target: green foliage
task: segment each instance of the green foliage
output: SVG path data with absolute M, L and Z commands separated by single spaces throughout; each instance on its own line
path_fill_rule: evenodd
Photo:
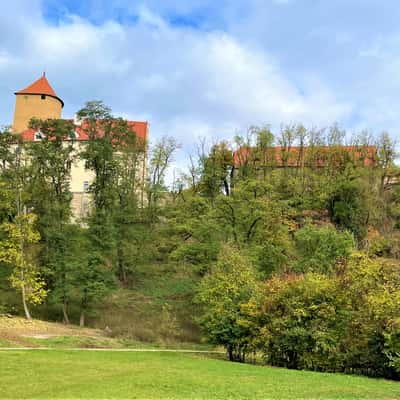
M 345 267 L 335 276 L 330 276 L 312 273 L 274 277 L 265 284 L 259 303 L 250 302 L 246 308 L 247 316 L 253 327 L 252 332 L 268 363 L 289 368 L 362 373 L 367 375 L 399 378 L 398 363 L 399 339 L 398 311 L 400 307 L 400 275 L 398 266 L 389 262 L 370 258 L 362 254 L 353 254 Z
M 209 153 L 202 161 L 201 181 L 199 185 L 199 189 L 201 193 L 213 201 L 219 194 L 223 190 L 227 196 L 230 192 L 230 180 L 231 176 L 233 159 L 232 152 L 227 142 L 222 142 L 213 146 L 212 147 Z
M 26 150 L 30 160 L 29 167 L 30 180 L 28 189 L 31 193 L 30 204 L 38 216 L 37 225 L 41 236 L 40 259 L 41 269 L 50 289 L 49 301 L 60 303 L 63 315 L 64 322 L 69 323 L 68 306 L 71 301 L 72 274 L 74 276 L 74 261 L 75 255 L 72 251 L 72 242 L 74 238 L 74 227 L 70 223 L 72 194 L 70 190 L 71 167 L 76 158 L 76 153 L 73 146 L 73 140 L 75 136 L 73 122 L 68 120 L 41 120 L 33 119 L 30 123 L 31 129 L 40 130 L 42 137 L 40 141 L 26 144 Z
M 86 168 L 92 170 L 95 176 L 89 190 L 93 198 L 93 207 L 86 221 L 88 226 L 85 237 L 87 254 L 86 262 L 81 271 L 82 279 L 78 297 L 81 304 L 81 324 L 84 323 L 85 313 L 94 307 L 110 293 L 115 284 L 115 271 L 123 282 L 127 282 L 127 273 L 131 270 L 137 251 L 136 247 L 132 244 L 132 239 L 135 235 L 135 225 L 138 219 L 138 203 L 137 194 L 141 185 L 138 170 L 138 166 L 144 156 L 145 143 L 140 143 L 131 127 L 126 120 L 114 118 L 111 114 L 111 110 L 100 102 L 88 102 L 85 107 L 77 114 L 84 119 L 83 127 L 89 139 L 80 155 L 85 161 Z
M 12 162 L 14 157 L 12 149 L 12 145 L 16 142 L 16 138 L 13 135 L 10 130 L 7 129 L 3 132 L 0 131 L 0 170 L 3 174 L 7 168 L 8 164 Z
M 209 270 L 210 266 L 216 262 L 221 245 L 221 240 L 222 234 L 221 230 L 210 217 L 212 210 L 210 204 L 205 198 L 193 195 L 191 192 L 185 192 L 171 205 L 168 211 L 170 230 L 169 246 L 172 250 L 170 254 L 171 259 L 180 263 L 192 265 L 196 271 L 202 274 Z
M 265 355 L 267 362 L 277 366 L 299 369 L 310 369 L 331 371 L 336 369 L 339 355 L 338 340 L 340 336 L 340 319 L 343 318 L 341 305 L 343 301 L 336 292 L 336 282 L 323 275 L 310 273 L 304 276 L 289 276 L 284 279 L 275 277 L 267 282 L 263 290 L 263 297 L 258 316 L 258 339 Z
M 263 276 L 267 278 L 271 277 L 275 273 L 282 272 L 288 264 L 290 255 L 291 247 L 290 241 L 285 242 L 274 239 L 267 239 L 265 242 L 259 245 L 255 245 L 249 249 L 249 255 Z
M 197 294 L 197 301 L 203 308 L 203 313 L 199 320 L 205 334 L 212 343 L 224 346 L 228 353 L 230 360 L 244 361 L 246 356 L 252 349 L 249 339 L 249 333 L 246 326 L 241 323 L 243 316 L 241 309 L 242 305 L 249 301 L 256 291 L 256 276 L 252 267 L 247 260 L 231 247 L 225 246 L 221 251 L 216 265 L 212 267 L 210 272 L 204 277 L 199 286 Z
M 85 107 L 78 112 L 78 116 L 84 120 L 85 124 L 83 128 L 89 139 L 80 155 L 85 162 L 85 167 L 94 172 L 95 176 L 94 180 L 90 187 L 90 193 L 92 193 L 96 212 L 111 212 L 116 198 L 116 193 L 115 189 L 116 181 L 117 162 L 114 156 L 114 148 L 119 140 L 119 130 L 120 124 L 126 125 L 126 121 L 118 120 L 114 119 L 111 114 L 111 110 L 101 102 L 92 102 L 86 102 Z
M 336 187 L 328 202 L 328 209 L 330 213 L 332 221 L 341 229 L 346 229 L 352 232 L 358 240 L 362 240 L 366 236 L 367 231 L 369 212 L 368 205 L 365 200 L 366 198 L 366 194 L 359 182 L 352 180 L 341 182 L 337 187 Z
M 399 326 L 400 322 L 399 318 L 392 320 L 390 324 L 386 329 L 386 331 L 384 334 L 384 353 L 388 360 L 389 360 L 388 365 L 393 368 L 394 368 L 398 375 L 400 372 L 400 328 Z
M 370 258 L 361 253 L 353 256 L 341 281 L 343 285 L 343 294 L 351 299 L 351 317 L 345 334 L 342 339 L 343 345 L 346 349 L 345 370 L 355 370 L 361 373 L 396 378 L 400 378 L 391 365 L 392 360 L 388 357 L 388 346 L 392 349 L 391 358 L 396 355 L 395 340 L 390 345 L 391 339 L 395 338 L 399 330 L 397 322 L 400 306 L 400 273 L 397 262 L 376 258 Z
M 47 294 L 45 287 L 45 283 L 39 274 L 37 266 L 33 259 L 31 246 L 39 241 L 40 237 L 39 233 L 34 229 L 35 215 L 26 213 L 22 215 L 18 215 L 12 223 L 5 223 L 1 225 L 1 230 L 6 236 L 5 240 L 0 241 L 0 261 L 4 262 L 13 268 L 10 277 L 12 287 L 21 292 L 23 304 L 27 318 L 30 319 L 30 313 L 28 308 L 28 304 L 38 304 L 42 303 Z
M 54 229 L 54 224 L 59 223 L 68 222 L 71 215 L 70 205 L 72 197 L 70 186 L 71 167 L 76 157 L 74 151 L 72 139 L 74 138 L 74 127 L 72 122 L 68 120 L 48 120 L 44 121 L 33 119 L 30 123 L 31 129 L 40 130 L 42 137 L 40 141 L 32 142 L 25 145 L 27 154 L 29 159 L 30 177 L 29 187 L 28 189 L 31 193 L 31 202 L 39 218 L 38 222 L 43 237 L 47 238 L 46 229 Z
M 179 144 L 173 137 L 163 136 L 153 147 L 151 157 L 149 163 L 148 179 L 146 188 L 147 194 L 147 216 L 150 222 L 153 223 L 157 221 L 158 217 L 161 213 L 160 204 L 167 190 L 165 182 L 166 171 L 173 159 L 174 152 L 179 148 Z
M 316 227 L 312 225 L 307 225 L 296 232 L 295 237 L 296 248 L 299 259 L 294 269 L 298 272 L 307 272 L 309 271 L 323 273 L 327 273 L 331 272 L 337 263 L 345 262 L 354 247 L 354 241 L 352 235 L 347 232 L 338 232 L 333 226 Z
M 89 315 L 90 322 L 103 327 L 110 321 L 117 333 L 148 340 L 164 340 L 181 337 L 182 325 L 189 326 L 189 337 L 198 338 L 198 325 L 193 320 L 193 289 L 198 283 L 197 302 L 202 306 L 197 320 L 209 342 L 225 346 L 231 359 L 243 361 L 250 352 L 261 349 L 267 362 L 282 366 L 328 371 L 352 372 L 399 378 L 399 281 L 397 264 L 400 257 L 400 207 L 399 170 L 396 166 L 394 146 L 387 134 L 382 135 L 374 148 L 367 134 L 361 133 L 347 146 L 343 146 L 346 135 L 336 124 L 328 129 L 307 129 L 302 124 L 284 125 L 275 135 L 269 127 L 250 127 L 245 136 L 214 143 L 208 149 L 204 140 L 197 149 L 197 159 L 192 154 L 188 174 L 175 177 L 170 191 L 166 181 L 167 171 L 179 146 L 174 138 L 164 137 L 152 146 L 148 156 L 146 145 L 135 133 L 127 121 L 113 117 L 111 110 L 101 102 L 88 102 L 78 114 L 82 123 L 80 127 L 89 139 L 76 145 L 73 122 L 60 120 L 31 120 L 31 128 L 40 130 L 42 140 L 27 144 L 7 131 L 0 135 L 0 208 L 0 244 L 19 250 L 25 261 L 23 281 L 13 268 L 2 268 L 1 309 L 13 310 L 14 304 L 8 297 L 14 286 L 24 292 L 27 297 L 36 290 L 38 302 L 49 291 L 44 305 L 36 309 L 46 315 L 76 321 L 80 312 L 82 326 Z M 70 166 L 76 161 L 83 162 L 94 178 L 87 193 L 91 206 L 87 216 L 78 222 L 71 214 Z M 24 205 L 38 217 L 29 229 L 40 232 L 40 238 L 23 246 L 13 239 L 13 229 L 18 229 Z M 12 264 L 3 251 L 1 268 Z M 361 253 L 353 256 L 355 241 Z M 148 176 L 144 174 L 147 157 L 149 161 Z M 258 291 L 261 281 L 266 281 L 262 293 Z

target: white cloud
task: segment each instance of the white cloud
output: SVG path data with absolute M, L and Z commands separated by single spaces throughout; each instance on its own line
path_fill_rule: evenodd
M 29 5 L 29 12 L 23 17 L 23 7 L 12 6 L 11 10 L 0 15 L 0 26 L 8 23 L 18 11 L 20 16 L 12 31 L 4 32 L 0 42 L 0 81 L 8 83 L 0 86 L 3 107 L 0 111 L 0 122 L 11 121 L 13 105 L 13 92 L 30 83 L 45 69 L 51 82 L 66 104 L 65 116 L 69 117 L 87 100 L 95 98 L 102 99 L 118 114 L 134 119 L 145 117 L 151 122 L 151 138 L 167 134 L 175 136 L 183 143 L 185 152 L 199 136 L 225 138 L 252 124 L 270 123 L 276 126 L 283 122 L 302 121 L 309 124 L 327 124 L 346 117 L 352 110 L 351 105 L 338 99 L 325 83 L 316 77 L 302 82 L 302 91 L 287 77 L 274 57 L 256 46 L 250 46 L 225 33 L 215 31 L 207 33 L 188 28 L 171 26 L 163 18 L 144 7 L 138 8 L 139 22 L 126 26 L 110 20 L 98 26 L 72 15 L 65 21 L 55 26 L 47 24 L 40 15 L 40 6 L 38 2 Z M 27 2 L 15 1 L 20 5 Z

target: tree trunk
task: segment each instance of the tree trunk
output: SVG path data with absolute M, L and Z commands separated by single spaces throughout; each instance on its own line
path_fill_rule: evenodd
M 126 271 L 123 258 L 122 250 L 120 249 L 118 249 L 118 258 L 119 272 L 119 276 L 120 280 L 122 283 L 126 283 L 127 281 Z
M 225 195 L 228 196 L 230 195 L 230 189 L 228 183 L 229 182 L 225 179 L 224 178 L 223 183 L 225 191 Z
M 67 304 L 65 300 L 64 300 L 62 305 L 63 319 L 64 324 L 67 324 L 68 326 L 69 322 L 70 324 L 69 319 L 67 311 Z
M 22 285 L 22 291 L 21 289 L 22 295 L 22 301 L 25 314 L 26 318 L 26 319 L 30 320 L 32 319 L 30 314 L 26 299 L 25 286 L 26 285 Z
M 22 285 L 21 286 L 22 301 L 25 314 L 27 320 L 32 320 L 29 310 L 26 299 L 25 277 L 23 266 L 24 253 L 23 240 L 21 237 L 20 249 L 21 261 L 21 266 L 20 277 Z M 24 209 L 25 213 L 26 215 L 26 209 Z M 20 211 L 18 211 L 18 216 L 20 213 Z M 20 191 L 19 194 L 20 196 Z
M 80 318 L 80 327 L 84 327 L 85 325 L 85 311 L 81 311 Z
M 233 361 L 233 350 L 231 345 L 228 345 L 228 349 L 227 347 L 229 359 L 231 361 Z

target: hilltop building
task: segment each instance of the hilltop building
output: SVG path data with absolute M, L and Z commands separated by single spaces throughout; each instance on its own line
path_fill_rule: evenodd
M 373 145 L 355 145 L 349 146 L 341 145 L 323 146 L 315 145 L 313 146 L 273 146 L 262 149 L 257 149 L 253 147 L 243 146 L 233 153 L 233 160 L 235 168 L 243 167 L 249 163 L 259 168 L 265 167 L 276 168 L 299 168 L 303 167 L 310 168 L 322 168 L 328 165 L 344 165 L 348 162 L 365 167 L 377 165 L 377 147 Z
M 13 127 L 13 132 L 21 135 L 24 141 L 40 141 L 42 138 L 41 133 L 29 128 L 29 123 L 32 118 L 44 119 L 61 119 L 64 102 L 56 93 L 51 86 L 44 73 L 43 76 L 27 87 L 19 91 L 15 92 L 16 97 Z M 90 205 L 90 197 L 88 194 L 88 190 L 94 178 L 93 172 L 86 169 L 83 160 L 77 159 L 71 169 L 71 177 L 70 188 L 73 195 L 72 208 L 74 218 L 78 219 L 84 217 L 88 212 Z M 75 136 L 73 144 L 77 152 L 81 151 L 82 147 L 87 142 L 88 138 L 81 121 L 74 119 L 75 131 Z M 130 126 L 139 138 L 147 142 L 149 127 L 148 122 L 134 121 L 129 121 Z M 146 175 L 146 151 L 139 164 L 141 187 L 142 185 L 141 197 L 143 203 L 143 187 Z M 67 141 L 71 140 L 66 138 Z

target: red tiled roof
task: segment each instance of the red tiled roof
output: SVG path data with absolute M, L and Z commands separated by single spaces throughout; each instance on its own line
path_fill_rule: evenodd
M 147 139 L 148 129 L 148 122 L 134 121 L 128 121 L 128 125 L 130 126 L 137 136 L 139 138 L 143 139 L 143 140 Z M 88 137 L 87 132 L 85 126 L 85 122 L 81 125 L 75 125 L 75 130 L 77 137 L 73 140 L 80 141 L 87 141 Z M 32 129 L 28 129 L 21 133 L 21 134 L 24 141 L 34 141 L 36 130 Z
M 26 88 L 19 91 L 15 92 L 16 95 L 23 94 L 43 95 L 47 95 L 52 97 L 60 101 L 63 107 L 65 105 L 64 104 L 62 100 L 58 97 L 45 76 L 44 74 L 43 76 L 27 87 Z
M 354 161 L 362 161 L 365 166 L 370 166 L 376 164 L 377 154 L 377 148 L 373 146 L 306 146 L 302 147 L 298 146 L 285 147 L 279 146 L 267 148 L 267 153 L 268 161 L 278 167 L 288 166 L 289 167 L 300 167 L 300 165 L 321 167 L 325 166 L 329 159 L 338 161 L 342 160 L 342 156 L 346 154 Z M 259 161 L 256 155 L 252 154 L 253 148 L 243 147 L 234 152 L 234 165 L 238 167 L 245 164 L 250 161 Z M 336 156 L 334 153 L 336 150 Z
M 147 138 L 148 124 L 148 122 L 132 121 L 128 121 L 128 125 L 130 126 L 137 136 L 138 138 L 145 139 Z M 75 130 L 79 137 L 77 140 L 81 140 L 83 141 L 88 140 L 88 136 L 86 130 L 84 122 L 81 126 L 76 126 Z

